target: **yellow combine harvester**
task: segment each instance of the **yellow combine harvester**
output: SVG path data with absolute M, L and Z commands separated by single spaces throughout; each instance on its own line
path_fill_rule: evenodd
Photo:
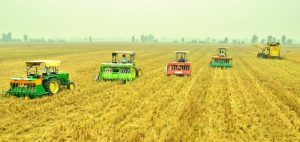
M 274 43 L 276 42 L 272 42 L 270 43 L 268 42 L 266 47 L 262 48 L 258 46 L 255 47 L 257 47 L 263 50 L 261 51 L 263 52 L 259 52 L 257 55 L 257 57 L 265 58 L 266 59 L 271 58 L 275 58 L 279 59 L 281 58 L 280 55 L 281 50 L 280 43 L 278 42 Z

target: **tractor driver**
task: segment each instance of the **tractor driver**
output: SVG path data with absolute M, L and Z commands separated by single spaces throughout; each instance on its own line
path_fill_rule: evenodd
M 126 59 L 126 54 L 123 54 L 122 57 L 121 62 L 124 63 L 128 63 L 129 62 L 127 58 Z
M 42 74 L 48 74 L 49 72 L 48 68 L 45 66 L 44 67 Z
M 181 54 L 180 60 L 179 58 L 179 62 L 185 62 L 185 60 Z

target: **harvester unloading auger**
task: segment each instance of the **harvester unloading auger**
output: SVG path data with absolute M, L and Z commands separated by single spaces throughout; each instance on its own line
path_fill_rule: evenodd
M 273 58 L 281 59 L 280 54 L 281 50 L 280 43 L 278 42 L 269 42 L 266 44 L 268 45 L 263 48 L 258 46 L 254 46 L 259 48 L 263 50 L 257 54 L 257 58 L 258 57 L 266 59 L 271 58 L 275 59 Z
M 33 98 L 41 97 L 41 96 L 49 94 L 56 94 L 59 92 L 62 85 L 67 86 L 68 89 L 73 90 L 75 89 L 75 84 L 69 80 L 69 73 L 65 72 L 58 72 L 58 66 L 59 68 L 61 62 L 59 61 L 39 60 L 35 60 L 37 61 L 30 61 L 26 62 L 26 66 L 27 76 L 25 77 L 15 77 L 10 79 L 10 89 L 7 91 L 3 91 L 4 96 L 5 95 L 10 95 L 18 97 Z M 39 74 L 39 68 L 42 63 L 44 65 L 44 69 L 42 73 L 43 74 Z
M 231 68 L 233 65 L 232 61 L 232 57 L 230 57 L 227 53 L 227 48 L 219 48 L 218 51 L 219 49 L 219 53 L 216 55 L 212 57 L 211 64 L 210 62 L 211 67 L 216 67 L 227 68 Z

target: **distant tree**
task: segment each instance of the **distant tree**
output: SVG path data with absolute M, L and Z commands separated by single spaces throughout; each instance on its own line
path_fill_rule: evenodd
M 193 40 L 190 42 L 194 43 L 197 43 L 197 40 Z
M 12 41 L 12 33 L 10 32 L 6 34 L 4 32 L 2 35 L 1 41 L 2 39 L 2 41 L 6 41 L 7 42 Z
M 92 42 L 92 38 L 93 37 L 89 36 L 89 42 Z
M 252 43 L 254 44 L 258 42 L 258 36 L 257 35 L 253 35 L 251 40 L 251 44 Z
M 7 41 L 12 41 L 12 33 L 10 32 L 8 33 L 7 34 Z
M 2 33 L 2 36 L 0 40 L 3 41 L 5 41 L 5 37 L 6 37 L 5 33 Z
M 293 40 L 291 39 L 287 39 L 287 43 L 286 41 L 287 44 L 292 44 L 293 42 Z
M 143 42 L 145 41 L 145 36 L 143 35 L 140 36 L 140 41 Z
M 136 42 L 135 36 L 132 36 L 131 39 L 132 42 Z
M 273 38 L 270 34 L 267 38 L 267 42 L 272 42 Z
M 237 40 L 235 39 L 233 40 L 232 41 L 233 44 L 237 44 Z
M 227 44 L 229 40 L 228 36 L 227 38 L 226 36 L 223 41 L 223 43 Z
M 210 37 L 207 37 L 206 39 L 206 43 L 210 43 Z
M 260 43 L 264 44 L 265 43 L 265 39 L 263 38 Z
M 149 36 L 148 34 L 148 40 L 146 41 L 150 42 L 154 42 L 155 40 L 155 39 L 154 35 L 150 34 Z
M 24 37 L 24 42 L 27 42 L 28 40 L 28 35 L 26 34 L 24 34 L 23 39 Z
M 284 34 L 281 38 L 281 42 L 282 44 L 286 44 L 286 36 Z
M 185 42 L 185 38 L 182 38 L 181 41 L 183 44 Z

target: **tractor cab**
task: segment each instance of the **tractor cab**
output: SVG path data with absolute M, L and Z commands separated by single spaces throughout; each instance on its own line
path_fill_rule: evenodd
M 26 62 L 26 77 L 15 77 L 10 79 L 10 88 L 7 92 L 8 94 L 19 97 L 24 97 L 33 98 L 40 97 L 47 94 L 55 94 L 59 92 L 62 85 L 68 86 L 66 87 L 71 90 L 75 89 L 75 84 L 69 80 L 69 73 L 65 72 L 58 72 L 58 68 L 59 68 L 61 62 L 59 61 L 45 60 L 36 60 L 34 61 L 30 61 Z M 41 71 L 41 67 L 43 67 L 43 71 Z
M 38 61 L 30 61 L 26 62 L 26 66 L 27 76 L 29 78 L 35 78 L 46 77 L 46 76 L 58 74 L 58 69 L 60 65 L 61 62 L 59 61 L 51 61 L 47 60 L 41 61 L 36 60 Z M 41 72 L 40 74 L 40 70 L 41 66 L 43 68 Z
M 188 60 L 187 59 L 187 55 L 188 51 L 175 51 L 176 55 L 176 61 L 179 62 L 187 62 Z
M 231 68 L 233 65 L 232 61 L 232 57 L 229 56 L 227 50 L 227 48 L 221 47 L 223 48 L 218 48 L 218 54 L 214 56 L 212 56 L 212 61 L 211 59 L 210 66 L 213 67 L 227 68 Z
M 219 57 L 225 57 L 227 52 L 227 48 L 221 48 L 217 49 L 219 50 Z
M 125 82 L 134 80 L 138 77 L 141 76 L 141 69 L 137 68 L 135 64 L 135 52 L 133 51 L 114 51 L 116 52 L 112 52 L 112 62 L 110 63 L 102 63 L 100 67 L 98 75 L 97 75 L 95 80 L 119 80 Z
M 175 61 L 169 62 L 166 67 L 166 73 L 168 76 L 171 75 L 177 75 L 182 76 L 189 75 L 187 76 L 191 75 L 191 64 L 188 60 L 187 57 L 187 53 L 189 53 L 189 51 L 175 51 L 176 56 Z
M 130 51 L 116 51 L 112 53 L 112 63 L 134 63 L 135 53 L 136 52 Z M 121 59 L 120 57 L 119 55 L 121 55 Z

